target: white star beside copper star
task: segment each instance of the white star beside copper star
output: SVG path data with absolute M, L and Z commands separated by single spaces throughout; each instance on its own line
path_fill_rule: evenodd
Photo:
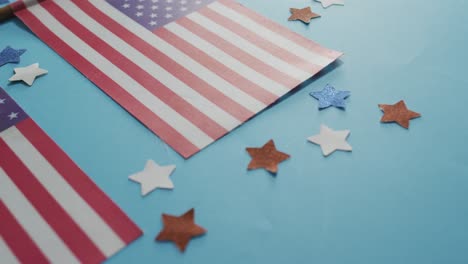
M 129 176 L 129 179 L 135 182 L 140 183 L 141 187 L 141 194 L 144 196 L 151 192 L 157 188 L 168 189 L 172 189 L 175 187 L 169 177 L 175 169 L 176 167 L 175 165 L 161 166 L 156 163 L 152 160 L 148 160 L 145 167 L 143 171 L 134 174 Z
M 37 77 L 48 73 L 48 71 L 44 69 L 39 68 L 39 64 L 38 63 L 34 63 L 34 64 L 24 67 L 14 68 L 15 74 L 8 80 L 11 81 L 22 81 L 31 86 Z
M 315 0 L 316 2 L 320 2 L 324 8 L 326 8 L 332 5 L 344 5 L 344 0 Z
M 352 147 L 348 143 L 346 140 L 350 133 L 350 130 L 335 131 L 326 126 L 322 124 L 320 128 L 320 134 L 312 136 L 308 138 L 309 141 L 320 146 L 322 150 L 324 156 L 327 156 L 337 150 L 348 151 L 352 151 Z

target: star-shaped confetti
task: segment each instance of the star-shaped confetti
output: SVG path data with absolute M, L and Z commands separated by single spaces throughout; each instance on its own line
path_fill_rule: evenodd
M 30 86 L 32 85 L 36 77 L 43 75 L 48 73 L 48 71 L 40 68 L 38 63 L 36 63 L 26 67 L 16 68 L 14 69 L 15 73 L 9 80 L 10 81 L 22 81 L 24 82 Z
M 290 157 L 288 154 L 278 151 L 276 148 L 273 140 L 269 140 L 265 145 L 260 148 L 246 148 L 247 153 L 248 152 L 252 159 L 248 166 L 248 170 L 263 168 L 272 173 L 277 173 L 278 169 L 278 164 Z
M 329 108 L 327 107 L 334 106 L 340 108 L 345 108 L 345 99 L 350 96 L 350 92 L 348 91 L 343 91 L 337 90 L 332 86 L 328 84 L 320 91 L 316 92 L 311 92 L 310 95 L 318 100 L 319 100 L 319 109 Z
M 174 242 L 181 252 L 185 251 L 186 247 L 191 239 L 194 237 L 202 235 L 206 233 L 206 230 L 194 222 L 194 216 L 195 212 L 193 208 L 188 211 L 179 217 L 165 214 L 162 215 L 163 224 L 164 226 L 162 231 L 157 235 L 156 240 L 159 241 L 170 241 Z
M 172 189 L 175 187 L 169 177 L 175 169 L 176 167 L 175 165 L 165 166 L 160 166 L 152 160 L 148 160 L 145 167 L 143 171 L 134 174 L 129 176 L 129 180 L 140 183 L 141 187 L 141 194 L 144 196 L 151 192 L 157 188 L 168 189 Z
M 409 128 L 409 124 L 411 119 L 417 118 L 421 116 L 419 113 L 409 110 L 403 100 L 400 100 L 399 102 L 393 105 L 379 104 L 379 108 L 384 112 L 384 114 L 381 119 L 381 122 L 385 123 L 392 122 L 396 122 L 401 126 L 407 129 Z
M 8 63 L 19 63 L 20 61 L 20 56 L 27 51 L 25 50 L 27 49 L 17 49 L 19 50 L 14 49 L 9 46 L 8 46 L 0 52 L 0 67 Z
M 290 21 L 295 20 L 299 20 L 305 23 L 309 23 L 311 19 L 320 17 L 320 15 L 319 14 L 313 13 L 310 7 L 304 7 L 306 8 L 298 9 L 294 8 L 290 8 L 291 16 L 287 19 Z
M 314 0 L 317 2 L 321 2 L 322 6 L 325 8 L 326 8 L 332 5 L 344 5 L 344 0 Z
M 312 136 L 308 138 L 309 141 L 320 146 L 322 150 L 324 156 L 327 156 L 337 150 L 348 151 L 352 151 L 352 147 L 348 144 L 346 140 L 350 133 L 350 130 L 335 131 L 326 126 L 322 124 L 320 128 L 320 134 Z

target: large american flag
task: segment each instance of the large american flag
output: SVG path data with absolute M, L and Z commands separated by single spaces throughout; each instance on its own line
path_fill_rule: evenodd
M 238 126 L 341 56 L 340 52 L 327 49 L 261 16 L 231 0 L 43 0 L 25 0 L 14 5 L 15 13 L 32 31 L 110 96 L 184 157 L 189 157 Z
M 97 263 L 102 262 L 142 234 L 140 230 L 87 176 L 0 87 L 0 264 L 11 263 Z

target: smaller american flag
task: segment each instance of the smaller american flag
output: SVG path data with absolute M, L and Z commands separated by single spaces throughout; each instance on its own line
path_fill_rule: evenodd
M 140 236 L 142 232 L 92 181 L 13 100 L 4 90 L 0 88 L 0 263 L 100 263 Z

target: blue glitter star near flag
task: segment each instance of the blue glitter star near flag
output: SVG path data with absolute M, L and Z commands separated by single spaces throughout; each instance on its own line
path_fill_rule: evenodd
M 0 67 L 8 63 L 19 63 L 20 61 L 20 57 L 25 51 L 26 53 L 26 49 L 17 49 L 19 50 L 14 49 L 9 46 L 8 46 L 0 52 Z
M 109 3 L 143 26 L 152 31 L 158 28 L 187 15 L 217 0 L 136 0 L 106 0 Z
M 319 109 L 329 108 L 327 107 L 334 106 L 340 108 L 345 108 L 345 99 L 350 96 L 350 91 L 343 91 L 337 90 L 332 86 L 328 84 L 320 91 L 318 92 L 311 92 L 310 95 L 318 100 L 319 100 Z

